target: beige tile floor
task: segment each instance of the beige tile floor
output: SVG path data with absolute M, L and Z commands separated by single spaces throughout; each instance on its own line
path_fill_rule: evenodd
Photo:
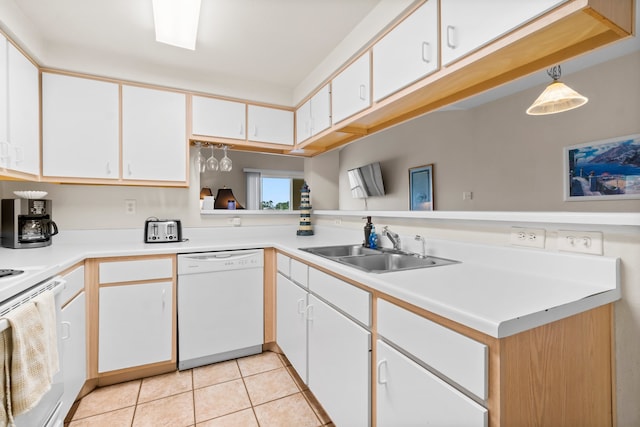
M 97 389 L 81 399 L 67 427 L 158 427 L 162 426 L 181 427 L 307 427 L 334 426 L 307 388 L 301 382 L 285 358 L 273 352 L 265 352 L 261 354 L 196 368 L 123 383 Z

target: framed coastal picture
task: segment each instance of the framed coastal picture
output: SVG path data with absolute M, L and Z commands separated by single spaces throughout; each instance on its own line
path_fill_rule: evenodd
M 564 153 L 565 175 L 565 201 L 571 201 L 631 199 L 640 199 L 640 134 L 626 136 L 566 147 Z
M 434 186 L 434 174 L 433 176 L 434 167 L 433 163 L 428 165 L 420 166 L 409 169 L 409 188 L 410 210 L 416 210 L 429 211 L 434 210 L 434 194 L 433 190 Z

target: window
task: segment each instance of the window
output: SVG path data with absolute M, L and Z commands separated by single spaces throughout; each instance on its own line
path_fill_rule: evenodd
M 304 183 L 303 172 L 299 171 L 281 171 L 267 170 L 245 169 L 247 188 L 247 209 L 264 210 L 289 211 L 298 209 L 300 202 L 300 190 Z

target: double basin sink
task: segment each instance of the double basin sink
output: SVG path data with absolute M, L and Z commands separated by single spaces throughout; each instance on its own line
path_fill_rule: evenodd
M 452 260 L 429 256 L 422 256 L 417 254 L 409 253 L 397 250 L 384 248 L 376 249 L 367 248 L 359 245 L 342 245 L 340 246 L 331 246 L 300 248 L 303 251 L 330 259 L 340 263 L 354 267 L 367 272 L 376 273 L 382 273 L 440 266 L 459 262 Z

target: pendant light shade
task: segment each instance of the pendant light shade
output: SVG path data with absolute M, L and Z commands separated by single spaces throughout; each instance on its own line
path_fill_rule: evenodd
M 554 80 L 543 92 L 525 112 L 530 115 L 545 115 L 558 113 L 574 109 L 580 107 L 588 102 L 588 98 L 578 93 L 558 80 L 561 75 L 560 65 L 548 70 L 547 72 Z

